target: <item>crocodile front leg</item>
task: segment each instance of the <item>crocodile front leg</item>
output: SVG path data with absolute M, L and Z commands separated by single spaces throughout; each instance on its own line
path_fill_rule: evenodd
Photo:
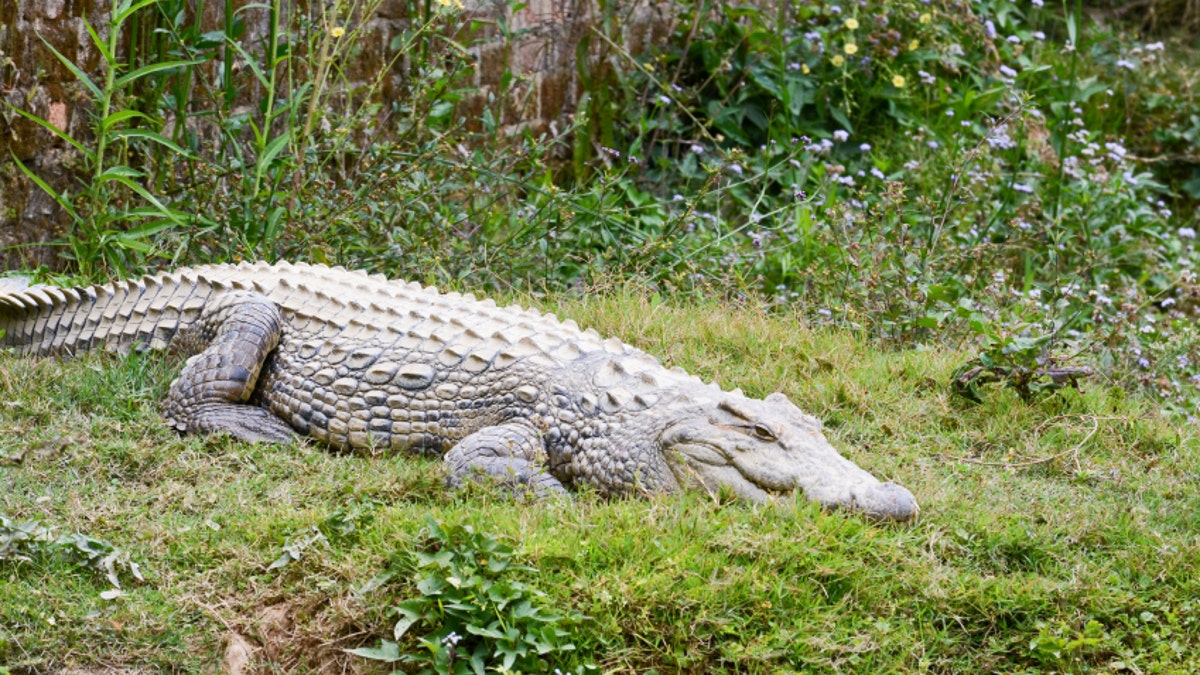
M 517 420 L 482 429 L 467 436 L 443 457 L 450 470 L 449 482 L 453 486 L 461 485 L 463 479 L 470 479 L 479 475 L 489 476 L 518 493 L 531 491 L 537 498 L 566 493 L 562 484 L 545 470 L 542 436 L 531 423 L 525 420 Z
M 199 352 L 189 358 L 178 378 L 172 383 L 164 405 L 164 415 L 170 425 L 183 433 L 205 433 L 224 432 L 238 439 L 251 442 L 287 442 L 295 436 L 293 429 L 284 421 L 265 409 L 248 403 L 268 355 L 275 349 L 281 337 L 282 317 L 277 305 L 264 296 L 250 292 L 224 294 L 205 309 L 195 324 L 187 329 L 177 340 L 178 348 Z

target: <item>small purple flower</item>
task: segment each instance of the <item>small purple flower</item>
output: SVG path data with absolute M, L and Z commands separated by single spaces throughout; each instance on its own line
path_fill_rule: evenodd
M 993 39 L 996 37 L 996 33 L 995 26 L 992 20 L 988 19 L 985 23 L 985 33 L 989 39 Z
M 867 143 L 864 143 L 859 146 L 860 151 L 865 152 L 867 152 L 871 150 L 871 145 Z
M 835 141 L 839 142 L 843 142 L 847 141 L 849 137 L 849 132 L 840 129 L 833 132 L 833 137 Z

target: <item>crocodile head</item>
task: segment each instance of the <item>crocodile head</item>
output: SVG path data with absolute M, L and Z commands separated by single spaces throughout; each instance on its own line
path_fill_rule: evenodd
M 680 484 L 700 487 L 712 493 L 726 489 L 747 500 L 763 502 L 775 496 L 802 491 L 805 496 L 830 508 L 843 508 L 861 512 L 874 519 L 904 521 L 914 518 L 920 509 L 909 490 L 893 483 L 883 483 L 839 454 L 824 437 L 819 420 L 805 414 L 781 394 L 773 394 L 762 400 L 749 399 L 737 393 L 725 393 L 712 405 L 703 406 L 697 414 L 687 416 L 667 426 L 659 440 L 672 473 Z

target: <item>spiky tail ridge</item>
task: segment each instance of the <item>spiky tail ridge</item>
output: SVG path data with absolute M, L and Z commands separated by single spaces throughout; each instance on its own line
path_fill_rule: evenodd
M 12 291 L 13 285 L 0 286 L 0 347 L 11 348 L 19 354 L 58 356 L 68 356 L 102 349 L 124 353 L 134 348 L 165 349 L 181 326 L 188 325 L 198 316 L 212 290 L 209 284 L 175 274 L 116 282 L 102 286 L 68 289 L 39 286 Z

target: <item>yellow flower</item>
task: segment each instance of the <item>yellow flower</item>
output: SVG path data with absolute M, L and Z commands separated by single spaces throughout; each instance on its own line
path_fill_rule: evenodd
M 831 62 L 834 67 L 841 67 L 844 63 L 844 58 L 839 53 L 831 58 Z
M 801 72 L 806 75 L 810 73 L 811 72 L 809 67 L 806 63 L 802 63 L 801 66 Z
M 920 45 L 920 40 L 914 39 L 909 43 L 908 48 L 910 51 L 914 51 L 918 49 Z
M 341 38 L 345 33 L 344 27 L 338 26 L 330 29 L 330 35 L 334 38 Z
M 895 75 L 892 79 L 892 83 L 894 87 L 898 88 L 902 88 L 905 84 L 906 81 L 904 77 L 900 75 Z
M 856 19 L 852 18 L 848 18 L 844 23 L 845 27 L 850 30 L 854 30 L 858 28 L 859 24 Z
M 927 12 L 920 15 L 919 20 L 920 24 L 928 24 L 932 21 L 932 17 L 930 13 Z
M 464 9 L 464 6 L 462 0 L 437 0 L 438 4 L 444 7 L 452 7 L 456 9 Z
M 844 47 L 845 54 L 849 55 L 853 55 L 857 53 L 858 49 L 857 45 L 854 43 L 847 43 Z

